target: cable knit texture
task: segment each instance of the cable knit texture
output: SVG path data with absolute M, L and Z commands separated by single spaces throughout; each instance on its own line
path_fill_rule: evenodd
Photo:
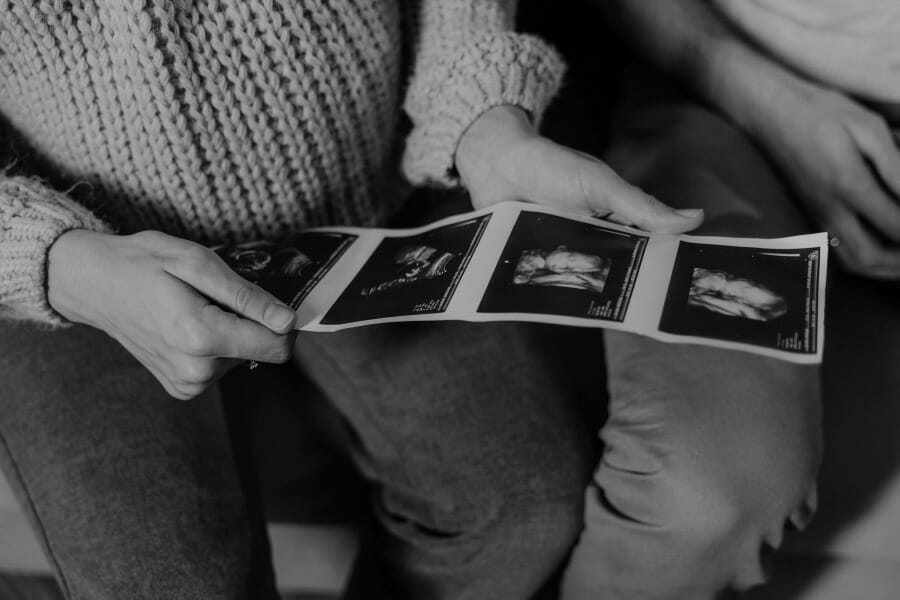
M 493 0 L 0 0 L 0 113 L 71 192 L 62 195 L 36 177 L 0 176 L 0 315 L 59 324 L 45 297 L 47 249 L 62 232 L 75 228 L 129 232 L 152 228 L 206 244 L 279 237 L 305 227 L 328 224 L 369 225 L 383 221 L 400 200 L 391 185 L 396 180 L 402 98 L 413 124 L 403 164 L 411 181 L 453 184 L 453 153 L 463 132 L 486 108 L 505 103 L 520 105 L 537 118 L 559 84 L 564 67 L 554 51 L 535 38 L 513 34 L 514 2 Z M 412 76 L 407 82 L 402 58 L 411 47 Z M 103 221 L 84 207 L 96 208 Z
M 47 303 L 45 291 L 46 279 L 46 249 L 61 234 L 72 229 L 108 230 L 107 226 L 79 205 L 67 200 L 65 196 L 49 190 L 37 181 L 18 177 L 0 178 L 0 221 L 2 225 L 0 251 L 0 280 L 2 284 L 3 302 L 0 306 L 0 315 L 13 310 L 13 317 L 48 321 L 56 325 L 62 321 Z
M 537 37 L 513 34 L 516 2 L 511 1 L 446 0 L 424 4 L 427 8 L 417 22 L 419 26 L 413 82 L 405 102 L 405 109 L 416 125 L 408 139 L 403 165 L 405 173 L 414 183 L 435 182 L 455 184 L 454 156 L 457 145 L 468 126 L 485 111 L 500 104 L 517 105 L 529 112 L 535 122 L 539 122 L 545 108 L 558 89 L 565 69 L 560 57 Z

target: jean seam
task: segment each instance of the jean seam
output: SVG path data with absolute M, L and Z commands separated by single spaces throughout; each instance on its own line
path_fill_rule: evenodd
M 61 585 L 64 596 L 69 600 L 73 598 L 71 589 L 54 551 L 50 538 L 46 533 L 46 529 L 37 507 L 25 482 L 23 475 L 14 458 L 9 445 L 2 431 L 0 431 L 0 445 L 8 458 L 12 476 L 16 478 L 22 491 L 27 508 L 37 523 L 38 529 L 37 533 L 42 540 L 49 559 Z

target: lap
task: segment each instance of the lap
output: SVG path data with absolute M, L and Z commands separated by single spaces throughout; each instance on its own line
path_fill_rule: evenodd
M 602 390 L 602 338 L 572 329 L 517 323 L 434 322 L 378 325 L 325 334 L 300 333 L 295 352 L 300 368 L 313 380 L 350 423 L 370 460 L 427 477 L 455 472 L 454 477 L 485 478 L 486 482 L 505 475 L 494 472 L 498 465 L 516 464 L 536 474 L 567 457 L 586 465 L 590 430 L 580 413 L 577 397 L 589 377 L 593 390 Z M 394 226 L 411 227 L 472 208 L 465 194 L 422 189 L 394 219 Z M 572 364 L 581 366 L 580 372 L 571 373 Z M 509 477 L 523 477 L 506 468 Z
M 145 452 L 163 458 L 173 444 L 183 445 L 193 455 L 203 455 L 204 450 L 220 446 L 225 432 L 218 403 L 209 397 L 193 402 L 180 402 L 170 398 L 152 376 L 118 344 L 101 332 L 84 326 L 48 331 L 28 325 L 2 322 L 0 328 L 0 385 L 5 391 L 0 398 L 0 427 L 8 445 L 19 460 L 45 464 L 44 468 L 60 470 L 55 477 L 40 478 L 53 482 L 76 476 L 79 461 L 107 460 L 114 463 L 119 456 Z M 148 476 L 137 471 L 129 475 L 139 480 Z M 88 480 L 90 473 L 83 473 Z
M 64 588 L 75 597 L 141 597 L 135 587 L 149 568 L 168 573 L 142 591 L 151 597 L 184 594 L 186 590 L 210 598 L 241 598 L 249 562 L 250 534 L 242 495 L 221 409 L 215 397 L 184 403 L 170 398 L 140 364 L 104 333 L 82 326 L 46 332 L 28 324 L 1 322 L 0 331 L 0 439 L 0 463 L 36 528 Z
M 329 334 L 300 334 L 297 343 L 297 359 L 348 424 L 345 447 L 372 486 L 373 508 L 378 521 L 375 547 L 391 563 L 401 584 L 415 597 L 446 598 L 531 597 L 566 556 L 580 529 L 584 490 L 592 467 L 590 432 L 568 392 L 569 381 L 558 379 L 535 348 L 541 332 L 520 324 L 431 323 L 376 326 Z
M 792 499 L 803 493 L 817 469 L 820 451 L 819 369 L 741 352 L 686 344 L 666 344 L 626 333 L 606 332 L 611 418 L 603 433 L 609 461 L 636 460 L 617 457 L 622 437 L 637 436 L 646 445 L 663 444 L 658 453 L 705 480 L 715 479 L 734 487 L 759 483 L 761 459 L 781 456 L 775 464 L 768 462 L 768 472 Z M 770 237 L 806 233 L 808 226 L 767 161 L 741 132 L 722 118 L 645 72 L 633 70 L 609 149 L 608 161 L 624 176 L 672 206 L 705 208 L 706 221 L 697 234 Z M 752 497 L 753 489 L 731 490 Z M 739 483 L 741 473 L 754 473 Z
M 818 368 L 793 364 L 743 352 L 686 344 L 668 344 L 632 334 L 608 331 L 605 335 L 610 399 L 609 419 L 600 431 L 605 450 L 588 497 L 585 532 L 574 552 L 564 587 L 564 598 L 613 597 L 710 598 L 729 586 L 743 588 L 763 580 L 762 547 L 778 547 L 786 521 L 802 527 L 810 517 L 815 497 L 815 479 L 821 456 L 821 416 Z M 704 208 L 707 218 L 697 234 L 767 237 L 807 233 L 807 225 L 774 172 L 752 143 L 728 122 L 646 72 L 631 71 L 606 158 L 621 175 L 668 204 L 680 208 Z
M 414 482 L 423 489 L 436 491 L 448 483 L 437 478 L 467 479 L 488 486 L 505 478 L 526 479 L 521 469 L 553 479 L 556 466 L 567 461 L 576 472 L 588 462 L 588 430 L 570 391 L 574 381 L 564 379 L 543 356 L 540 347 L 552 331 L 514 323 L 479 324 L 461 323 L 407 324 L 373 326 L 329 334 L 300 334 L 296 351 L 302 366 L 355 429 L 361 451 L 381 469 L 395 469 L 410 477 L 425 479 Z M 600 364 L 602 353 L 599 336 L 594 338 L 594 351 Z

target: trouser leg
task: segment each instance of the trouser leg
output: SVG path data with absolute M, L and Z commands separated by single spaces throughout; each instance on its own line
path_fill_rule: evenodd
M 559 388 L 535 350 L 530 328 L 517 324 L 485 324 L 443 323 L 376 326 L 332 334 L 301 334 L 297 347 L 303 366 L 330 397 L 353 431 L 352 453 L 360 470 L 372 484 L 373 503 L 381 528 L 380 549 L 410 597 L 434 599 L 529 599 L 565 558 L 580 529 L 583 490 L 590 473 L 588 437 L 575 411 L 560 397 Z
M 609 419 L 601 431 L 605 451 L 586 495 L 585 528 L 565 575 L 563 596 L 566 600 L 711 599 L 730 589 L 742 589 L 765 580 L 764 554 L 780 544 L 786 523 L 802 527 L 812 514 L 815 501 L 815 479 L 821 454 L 818 370 L 745 353 L 680 344 L 666 344 L 631 334 L 607 331 L 606 340 L 610 396 Z M 805 225 L 772 171 L 745 138 L 723 120 L 675 95 L 660 89 L 655 101 L 638 105 L 624 114 L 608 159 L 621 174 L 673 206 L 706 208 L 707 221 L 700 233 L 769 236 L 803 233 Z
M 301 365 L 339 411 L 348 427 L 348 448 L 358 467 L 371 484 L 373 508 L 378 522 L 377 549 L 393 573 L 404 595 L 431 600 L 496 599 L 512 600 L 530 598 L 563 562 L 581 528 L 583 490 L 591 474 L 590 433 L 576 409 L 569 382 L 545 355 L 567 335 L 559 329 L 513 323 L 478 324 L 449 322 L 382 325 L 325 334 L 300 334 L 295 351 Z M 452 199 L 429 198 L 437 211 L 450 212 L 467 206 Z M 597 370 L 602 372 L 602 348 L 596 336 L 594 348 Z M 427 209 L 415 219 L 426 222 L 436 214 Z M 409 214 L 400 217 L 404 225 L 410 224 Z
M 157 382 L 117 344 L 99 331 L 79 326 L 49 333 L 26 325 L 0 324 L 0 462 L 41 539 L 65 596 L 76 600 L 275 598 L 269 563 L 251 555 L 251 530 L 220 406 L 215 397 L 179 402 L 167 396 Z M 260 567 L 251 573 L 250 562 Z

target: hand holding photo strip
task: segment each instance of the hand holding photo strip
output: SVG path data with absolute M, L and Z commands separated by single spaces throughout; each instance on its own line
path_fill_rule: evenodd
M 358 236 L 352 234 L 337 232 L 319 232 L 311 230 L 293 237 L 281 244 L 265 241 L 252 242 L 228 246 L 223 245 L 212 248 L 228 265 L 241 276 L 267 290 L 287 305 L 296 310 L 316 285 L 327 273 Z
M 443 320 L 489 321 L 510 320 L 617 329 L 642 334 L 667 342 L 702 344 L 751 352 L 798 363 L 815 364 L 822 361 L 824 309 L 829 239 L 824 233 L 773 239 L 657 235 L 591 218 L 576 217 L 540 205 L 510 202 L 408 230 L 371 229 L 344 227 L 310 229 L 282 244 L 259 242 L 216 248 L 230 266 L 303 314 L 297 329 L 325 332 L 378 323 Z

